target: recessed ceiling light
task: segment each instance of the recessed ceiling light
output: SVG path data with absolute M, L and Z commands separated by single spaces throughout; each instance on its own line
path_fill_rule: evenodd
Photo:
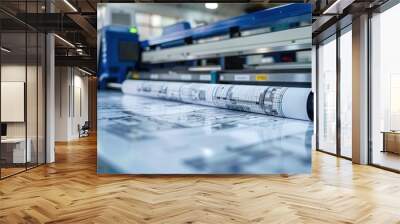
M 205 7 L 208 9 L 214 10 L 218 8 L 218 3 L 205 3 Z

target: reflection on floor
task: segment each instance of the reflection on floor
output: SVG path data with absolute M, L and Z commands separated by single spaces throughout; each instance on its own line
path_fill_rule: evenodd
M 1 178 L 3 178 L 17 173 L 21 172 L 25 170 L 25 167 L 21 168 L 1 168 Z
M 171 174 L 206 173 L 302 173 L 310 171 L 311 163 L 311 137 L 313 130 L 312 122 L 288 119 L 216 108 L 134 96 L 125 96 L 119 92 L 98 92 L 98 128 L 99 144 L 98 173 L 167 173 Z
M 400 171 L 400 155 L 398 154 L 393 153 L 389 152 L 382 152 L 378 150 L 375 150 L 373 154 L 373 164 L 376 164 L 381 166 L 386 167 Z
M 33 163 L 28 163 L 26 164 L 2 164 L 2 167 L 0 171 L 0 177 L 3 178 L 19 173 L 26 170 L 37 166 L 39 164 Z

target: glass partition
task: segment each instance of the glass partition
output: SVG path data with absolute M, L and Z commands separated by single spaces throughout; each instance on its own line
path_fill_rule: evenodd
M 26 97 L 27 85 L 27 50 L 26 45 L 27 37 L 26 33 L 12 32 L 7 33 L 3 32 L 1 36 L 2 55 L 1 60 L 1 113 L 2 135 L 1 143 L 2 177 L 6 177 L 25 170 L 26 168 L 26 162 L 30 162 L 31 154 L 30 148 L 31 142 L 27 140 Z
M 38 165 L 45 163 L 46 158 L 46 154 L 45 147 L 46 149 L 45 138 L 45 123 L 46 125 L 45 117 L 46 111 L 45 107 L 46 91 L 45 92 L 46 84 L 45 85 L 46 80 L 45 76 L 46 54 L 45 50 L 46 40 L 44 33 L 38 33 L 38 49 L 37 80 L 37 111 L 37 152 L 38 153 L 37 158 Z
M 38 126 L 38 106 L 38 86 L 37 88 L 38 80 L 38 68 L 37 64 L 38 60 L 38 52 L 37 45 L 38 37 L 36 32 L 27 32 L 27 50 L 28 54 L 27 69 L 27 97 L 26 101 L 27 107 L 26 106 L 27 114 L 27 140 L 29 145 L 27 149 L 31 151 L 30 156 L 30 161 L 28 161 L 27 166 L 28 168 L 33 167 L 37 165 L 38 153 L 37 154 L 38 144 L 37 138 Z
M 45 61 L 46 56 L 45 49 L 45 35 L 37 30 L 7 14 L 0 12 L 0 45 L 1 49 L 0 66 L 0 90 L 1 95 L 0 100 L 1 141 L 0 148 L 0 177 L 1 179 L 37 166 L 37 165 L 45 163 Z M 33 13 L 39 13 L 43 8 L 43 1 L 25 2 L 27 1 L 9 2 L 0 2 L 0 7 L 7 6 L 14 8 L 19 16 L 25 16 L 24 12 Z
M 46 108 L 45 109 L 46 103 L 45 104 L 46 95 L 46 72 L 45 68 L 46 64 L 46 37 L 43 31 L 37 30 L 37 77 L 37 165 L 44 164 L 46 160 L 46 145 L 45 140 Z M 46 0 L 38 0 L 35 4 L 34 10 L 36 10 L 36 13 L 44 13 L 49 9 L 46 9 Z

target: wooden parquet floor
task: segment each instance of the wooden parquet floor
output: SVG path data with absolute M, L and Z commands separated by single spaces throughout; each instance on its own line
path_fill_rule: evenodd
M 236 223 L 400 223 L 400 175 L 368 166 L 351 165 L 351 162 L 318 152 L 313 152 L 313 171 L 311 175 L 277 176 L 115 176 L 96 174 L 96 138 L 90 137 L 79 141 L 57 145 L 56 163 L 40 167 L 7 179 L 0 181 L 0 223 L 131 223 L 166 223 L 171 224 L 188 223 L 210 223 L 215 224 Z

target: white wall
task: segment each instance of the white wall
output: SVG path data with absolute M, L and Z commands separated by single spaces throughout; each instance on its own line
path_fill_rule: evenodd
M 25 65 L 11 64 L 7 65 L 2 65 L 1 68 L 1 81 L 14 81 L 25 82 Z M 25 122 L 13 122 L 11 123 L 7 123 L 7 137 L 25 137 Z M 6 110 L 6 108 L 1 108 L 1 110 Z
M 69 91 L 70 79 L 69 72 L 69 68 L 65 67 L 56 67 L 55 70 L 55 141 L 68 141 L 69 124 L 68 126 L 69 108 L 69 94 L 68 96 Z
M 55 141 L 69 141 L 79 138 L 78 125 L 83 125 L 85 121 L 88 121 L 88 77 L 86 76 L 76 68 L 68 67 L 56 67 L 56 76 L 55 109 L 55 116 L 56 122 Z
M 24 114 L 25 108 L 24 110 L 25 104 L 24 106 L 25 100 L 25 82 L 7 82 L 1 81 L 1 108 L 6 108 L 1 110 L 1 122 L 25 122 Z
M 22 82 L 26 83 L 26 70 L 27 72 L 28 81 L 27 96 L 27 106 L 31 108 L 27 108 L 28 132 L 28 138 L 31 130 L 36 130 L 37 117 L 36 112 L 37 102 L 36 82 L 38 81 L 32 77 L 36 77 L 36 66 L 28 66 L 17 64 L 5 64 L 1 66 L 1 81 L 6 82 Z M 25 122 L 8 122 L 7 133 L 9 137 L 25 137 Z M 7 110 L 7 108 L 1 108 L 1 110 Z M 38 104 L 39 108 L 43 105 L 39 105 Z
M 83 74 L 79 72 L 77 75 L 77 70 L 75 70 L 73 86 L 74 86 L 74 90 L 72 98 L 74 99 L 73 106 L 71 110 L 73 119 L 71 121 L 71 134 L 72 138 L 76 138 L 79 137 L 78 126 L 79 125 L 83 126 L 82 125 L 86 122 L 84 121 L 88 121 L 88 78 L 87 76 L 83 76 L 81 75 Z

